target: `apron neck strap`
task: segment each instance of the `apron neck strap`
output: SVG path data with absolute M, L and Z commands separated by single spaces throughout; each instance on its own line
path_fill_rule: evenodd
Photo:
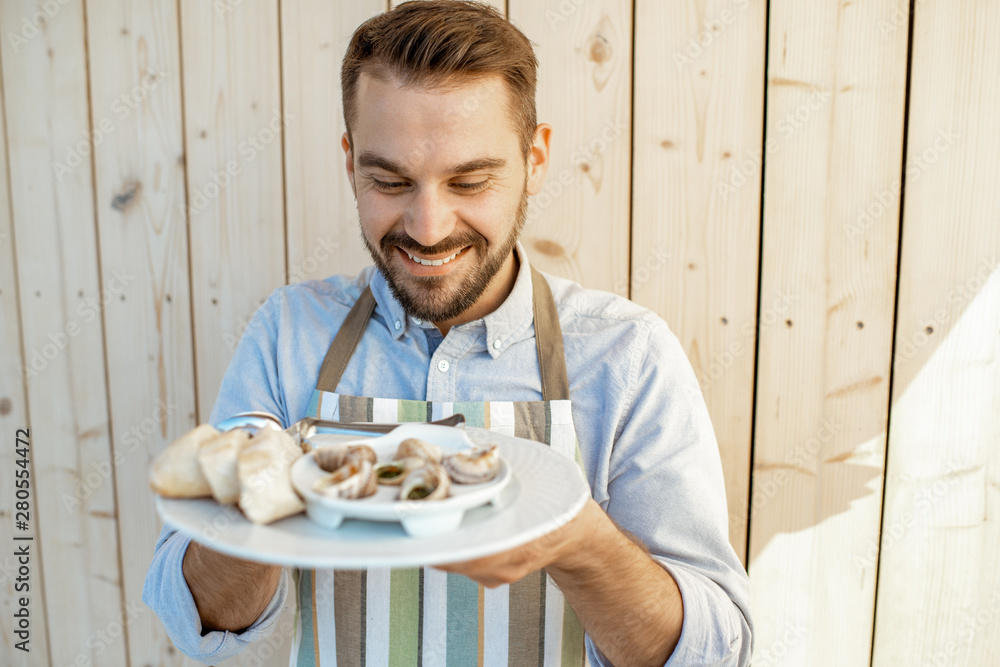
M 569 384 L 566 368 L 562 334 L 554 299 L 548 284 L 544 277 L 532 267 L 531 272 L 533 292 L 533 311 L 535 327 L 535 338 L 541 376 L 543 401 L 569 399 Z M 375 307 L 375 299 L 368 285 L 353 307 L 334 338 L 321 366 L 317 386 L 320 391 L 335 392 L 348 363 L 356 348 Z
M 533 291 L 533 304 L 536 346 L 540 369 L 543 401 L 570 399 L 568 377 L 566 367 L 562 332 L 554 299 L 547 281 L 535 268 L 531 266 L 531 272 Z

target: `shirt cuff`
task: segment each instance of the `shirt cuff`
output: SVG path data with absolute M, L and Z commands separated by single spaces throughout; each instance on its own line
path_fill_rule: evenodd
M 665 667 L 711 666 L 716 667 L 742 667 L 749 664 L 751 652 L 750 629 L 734 602 L 712 581 L 679 565 L 656 558 L 674 579 L 680 591 L 683 605 L 683 616 L 682 631 L 677 644 Z
M 216 663 L 239 654 L 252 643 L 267 636 L 273 628 L 285 603 L 290 586 L 288 570 L 284 567 L 274 595 L 265 609 L 250 627 L 239 633 L 227 631 L 211 631 L 202 636 L 202 626 L 196 605 L 183 575 L 182 564 L 190 539 L 165 527 L 159 541 L 145 580 L 142 601 L 158 615 L 170 639 L 182 653 L 206 664 Z

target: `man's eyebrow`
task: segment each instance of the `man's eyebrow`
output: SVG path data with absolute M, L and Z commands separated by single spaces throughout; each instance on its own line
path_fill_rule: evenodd
M 450 175 L 460 175 L 482 170 L 497 170 L 505 168 L 509 162 L 502 158 L 485 157 L 471 160 L 450 167 L 445 171 Z M 389 159 L 371 152 L 361 152 L 358 157 L 358 166 L 364 168 L 377 168 L 401 176 L 405 176 L 406 169 Z

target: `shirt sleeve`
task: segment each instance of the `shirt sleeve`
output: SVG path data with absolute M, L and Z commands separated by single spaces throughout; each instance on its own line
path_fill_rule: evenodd
M 142 598 L 143 602 L 158 615 L 170 639 L 183 654 L 206 664 L 214 664 L 238 654 L 254 642 L 267 636 L 273 629 L 285 604 L 290 586 L 288 569 L 283 569 L 277 590 L 265 609 L 252 625 L 240 633 L 225 631 L 209 631 L 204 634 L 197 608 L 183 575 L 182 566 L 184 556 L 190 540 L 165 525 L 155 548 L 154 557 L 146 576 Z
M 209 421 L 213 425 L 240 412 L 263 411 L 277 416 L 285 427 L 290 425 L 279 377 L 277 354 L 279 343 L 278 319 L 286 288 L 278 288 L 254 314 L 235 349 L 222 381 Z
M 744 667 L 750 663 L 753 638 L 748 575 L 728 540 L 728 515 L 720 455 L 705 402 L 692 369 L 679 341 L 660 319 L 651 324 L 646 349 L 633 356 L 629 396 L 610 459 L 606 511 L 614 521 L 640 539 L 657 562 L 668 571 L 678 585 L 683 601 L 683 622 L 680 640 L 665 667 L 704 665 Z M 608 664 L 588 639 L 588 653 L 592 664 Z
M 156 545 L 153 560 L 147 572 L 143 593 L 143 602 L 157 614 L 174 644 L 185 654 L 209 665 L 238 654 L 250 644 L 267 636 L 273 628 L 285 603 L 290 586 L 288 569 L 284 569 L 276 592 L 260 617 L 244 632 L 212 631 L 203 634 L 199 614 L 182 571 L 183 559 L 190 540 L 165 525 Z M 255 313 L 236 348 L 225 375 L 209 422 L 214 424 L 238 412 L 261 410 L 276 415 L 287 425 L 287 420 L 279 386 L 275 357 L 277 333 L 273 315 L 276 303 L 282 296 L 279 289 Z

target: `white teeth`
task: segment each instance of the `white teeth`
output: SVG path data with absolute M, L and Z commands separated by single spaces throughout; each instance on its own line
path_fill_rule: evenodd
M 427 266 L 439 266 L 447 263 L 454 259 L 459 253 L 459 251 L 448 257 L 443 259 L 430 260 L 419 258 L 408 252 L 405 252 L 411 260 L 417 263 Z

